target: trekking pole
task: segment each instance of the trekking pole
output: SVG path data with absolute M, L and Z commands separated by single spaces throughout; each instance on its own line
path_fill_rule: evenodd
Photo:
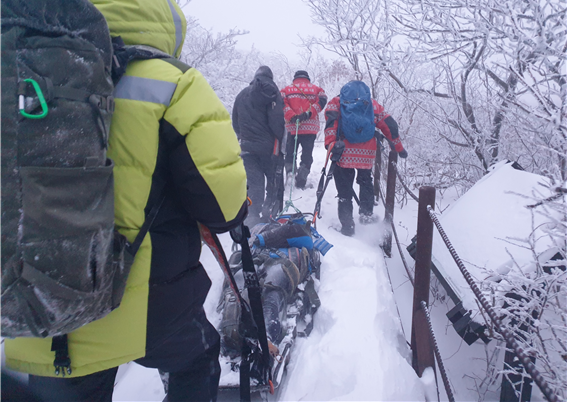
M 321 189 L 322 180 L 320 181 L 318 190 L 317 191 L 317 200 L 314 212 L 314 216 L 312 222 L 315 227 L 316 223 L 316 218 L 321 216 L 320 211 L 322 198 L 330 181 L 333 177 L 334 169 L 336 165 L 340 159 L 344 151 L 345 145 L 343 141 L 336 141 L 329 148 L 328 154 L 327 158 L 332 161 L 331 165 L 327 174 L 325 182 Z M 324 166 L 323 173 L 324 173 L 325 168 Z
M 294 146 L 293 160 L 292 173 L 292 179 L 290 189 L 290 193 L 289 200 L 286 201 L 284 207 L 280 213 L 278 214 L 278 218 L 284 214 L 291 206 L 297 213 L 301 213 L 301 211 L 295 207 L 292 201 L 292 195 L 295 179 L 295 169 L 297 153 L 298 134 L 299 126 L 299 119 L 296 119 L 296 132 Z
M 316 229 L 316 220 L 320 213 L 321 203 L 324 192 L 326 188 L 325 181 L 326 173 L 326 169 L 334 143 L 328 149 L 324 165 L 321 172 L 321 176 L 316 193 L 316 202 L 314 210 L 312 223 Z
M 353 197 L 358 206 L 360 206 L 360 201 L 358 195 L 357 196 L 355 189 L 354 191 L 354 187 L 352 190 L 353 193 Z

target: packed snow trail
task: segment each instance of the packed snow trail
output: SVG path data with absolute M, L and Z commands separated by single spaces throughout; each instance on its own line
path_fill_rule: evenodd
M 298 340 L 288 368 L 288 377 L 281 394 L 281 400 L 289 401 L 398 400 L 424 400 L 421 384 L 410 364 L 410 351 L 403 334 L 385 269 L 384 261 L 381 251 L 377 246 L 378 238 L 375 233 L 379 229 L 377 224 L 362 229 L 357 227 L 355 238 L 341 238 L 340 234 L 325 233 L 326 239 L 335 245 L 323 261 L 318 292 L 322 303 L 314 319 L 314 328 L 309 338 Z M 374 244 L 365 244 L 360 238 L 364 239 Z
M 322 305 L 314 316 L 314 329 L 308 338 L 297 338 L 287 370 L 287 375 L 277 392 L 277 400 L 285 401 L 425 401 L 425 387 L 412 368 L 410 350 L 405 339 L 388 278 L 384 257 L 380 246 L 383 230 L 382 222 L 364 226 L 359 224 L 356 204 L 354 210 L 356 233 L 352 238 L 341 235 L 336 229 L 340 228 L 337 213 L 336 189 L 334 183 L 330 183 L 323 199 L 321 211 L 323 218 L 317 221 L 317 229 L 334 247 L 322 258 L 321 277 L 316 286 Z M 157 371 L 131 364 L 121 367 L 113 401 L 162 401 L 164 394 Z M 316 201 L 315 190 L 325 158 L 323 143 L 317 142 L 314 151 L 314 162 L 308 181 L 308 188 L 304 190 L 293 189 L 292 199 L 296 207 L 305 212 L 312 212 Z M 212 323 L 218 325 L 221 317 L 216 310 L 221 291 L 223 274 L 210 252 L 204 247 L 202 261 L 214 283 L 204 306 Z M 226 254 L 230 255 L 232 242 L 228 234 L 220 235 Z M 382 219 L 384 210 L 379 206 L 375 211 Z M 284 199 L 289 199 L 289 186 Z
M 321 301 L 321 306 L 314 317 L 314 328 L 308 338 L 298 338 L 288 368 L 288 374 L 279 394 L 279 400 L 286 401 L 383 401 L 390 400 L 417 401 L 425 399 L 422 383 L 411 366 L 411 352 L 405 340 L 388 277 L 383 253 L 380 247 L 384 225 L 378 223 L 364 226 L 357 223 L 355 235 L 351 238 L 342 235 L 334 229 L 340 227 L 337 212 L 336 190 L 334 183 L 329 183 L 321 208 L 323 218 L 318 220 L 317 229 L 334 247 L 322 258 L 321 277 L 316 287 Z M 294 203 L 300 210 L 312 212 L 316 201 L 314 189 L 294 190 Z M 316 146 L 314 153 L 315 162 L 308 182 L 316 187 L 325 158 L 323 146 Z M 358 222 L 356 204 L 354 211 L 355 222 Z

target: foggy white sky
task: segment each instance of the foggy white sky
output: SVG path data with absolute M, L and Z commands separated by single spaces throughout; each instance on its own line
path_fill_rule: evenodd
M 290 58 L 294 58 L 301 42 L 298 33 L 305 37 L 323 34 L 323 29 L 311 22 L 309 7 L 301 0 L 192 0 L 182 8 L 186 14 L 198 19 L 200 24 L 205 28 L 213 28 L 214 32 L 227 32 L 231 27 L 249 31 L 250 34 L 238 37 L 238 49 L 249 50 L 253 44 L 255 48 L 263 52 L 273 52 L 278 51 Z

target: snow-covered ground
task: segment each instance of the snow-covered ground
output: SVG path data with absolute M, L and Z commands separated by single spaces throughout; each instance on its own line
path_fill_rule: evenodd
M 423 383 L 411 368 L 411 354 L 407 341 L 410 327 L 402 328 L 380 245 L 382 240 L 383 227 L 381 223 L 364 226 L 357 224 L 355 236 L 349 239 L 332 228 L 340 228 L 337 213 L 336 189 L 332 181 L 324 197 L 321 210 L 323 217 L 318 222 L 317 229 L 334 247 L 322 258 L 321 277 L 316 286 L 322 304 L 314 318 L 314 328 L 309 338 L 297 338 L 288 368 L 288 373 L 278 392 L 278 399 L 284 401 L 330 401 L 425 400 Z M 131 363 L 120 368 L 113 401 L 161 401 L 164 395 L 158 373 Z M 312 212 L 315 204 L 315 191 L 326 154 L 322 143 L 317 143 L 314 152 L 314 162 L 308 182 L 313 188 L 293 191 L 292 199 L 296 207 L 303 211 Z M 214 282 L 205 307 L 213 324 L 218 324 L 221 316 L 215 311 L 221 290 L 223 274 L 210 252 L 203 248 L 202 261 Z M 228 254 L 232 241 L 228 235 L 222 235 L 221 240 Z M 375 211 L 383 218 L 383 209 L 380 205 Z M 404 269 L 393 265 L 390 269 Z M 284 198 L 289 199 L 289 188 Z M 357 221 L 357 208 L 355 208 L 355 221 Z
M 408 343 L 411 330 L 412 290 L 394 242 L 391 259 L 385 259 L 380 247 L 384 230 L 382 222 L 365 226 L 357 224 L 355 237 L 350 238 L 343 236 L 333 228 L 339 228 L 335 185 L 331 181 L 322 203 L 322 217 L 318 222 L 317 229 L 334 247 L 322 258 L 321 277 L 316 286 L 322 303 L 314 318 L 314 329 L 309 337 L 297 339 L 284 380 L 276 396 L 282 401 L 426 401 L 426 391 L 430 398 L 438 399 L 431 377 L 418 378 L 411 366 L 411 354 Z M 162 401 L 164 394 L 157 371 L 146 369 L 132 363 L 121 367 L 114 395 L 114 401 Z M 462 350 L 478 355 L 478 351 L 473 352 L 447 324 L 447 306 L 442 306 L 441 312 L 434 316 L 434 323 L 443 337 L 440 341 L 443 352 L 457 363 L 472 356 Z M 317 142 L 314 152 L 314 163 L 307 183 L 314 187 L 301 191 L 294 188 L 292 198 L 295 206 L 303 211 L 312 212 L 315 204 L 315 191 L 325 159 L 325 151 L 321 142 Z M 405 250 L 415 233 L 417 222 L 417 204 L 412 201 L 396 211 L 394 218 L 407 261 L 413 268 L 413 261 Z M 203 249 L 202 261 L 214 283 L 205 306 L 211 322 L 218 324 L 221 316 L 215 311 L 221 290 L 223 275 L 212 255 L 207 249 Z M 476 400 L 477 394 L 473 387 L 457 386 L 456 394 L 459 400 Z M 228 254 L 232 241 L 228 235 L 222 235 L 221 240 Z M 471 374 L 471 364 L 452 372 L 458 375 L 465 373 Z M 375 210 L 381 219 L 385 215 L 381 204 Z M 452 381 L 460 385 L 461 379 L 452 377 Z M 441 388 L 440 397 L 447 399 Z M 289 199 L 289 188 L 284 198 Z M 355 220 L 357 223 L 357 210 L 355 206 Z
M 322 203 L 322 218 L 318 220 L 317 230 L 334 246 L 322 259 L 321 275 L 315 286 L 322 303 L 314 318 L 314 327 L 310 337 L 297 339 L 285 377 L 276 394 L 269 400 L 290 401 L 411 401 L 448 400 L 438 374 L 439 395 L 432 372 L 426 373 L 420 380 L 411 367 L 411 353 L 409 347 L 413 291 L 394 241 L 392 248 L 392 258 L 385 258 L 380 247 L 384 231 L 383 221 L 384 211 L 381 204 L 374 210 L 381 219 L 378 223 L 365 226 L 357 224 L 356 233 L 352 238 L 343 236 L 334 229 L 339 227 L 335 185 L 331 181 Z M 488 380 L 486 376 L 487 367 L 501 369 L 503 352 L 492 342 L 486 347 L 480 340 L 469 347 L 457 334 L 445 315 L 453 305 L 432 276 L 431 314 L 433 325 L 455 397 L 457 401 L 498 400 L 500 383 Z M 165 396 L 157 370 L 146 369 L 132 362 L 119 367 L 113 401 L 162 401 Z M 415 234 L 417 223 L 417 203 L 410 199 L 406 205 L 396 207 L 394 220 L 404 256 L 412 270 L 415 263 L 405 249 Z M 314 162 L 308 182 L 312 187 L 305 190 L 293 190 L 293 204 L 304 212 L 312 212 L 315 202 L 315 190 L 325 158 L 325 151 L 321 142 L 317 142 L 314 152 Z M 210 320 L 217 326 L 221 317 L 216 311 L 224 275 L 211 254 L 205 247 L 201 259 L 213 282 L 205 307 Z M 437 210 L 444 211 L 457 197 L 447 192 L 442 199 L 437 195 Z M 220 235 L 226 253 L 230 252 L 232 242 L 228 234 Z M 532 400 L 543 400 L 535 387 Z M 231 396 L 224 395 L 221 400 L 231 400 Z M 357 210 L 355 206 L 355 222 L 357 222 Z M 289 188 L 284 197 L 289 199 Z

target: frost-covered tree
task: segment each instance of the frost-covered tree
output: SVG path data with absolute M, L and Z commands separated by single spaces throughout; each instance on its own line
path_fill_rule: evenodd
M 492 299 L 505 327 L 512 332 L 526 354 L 534 359 L 537 368 L 561 401 L 567 397 L 567 313 L 567 261 L 566 257 L 567 243 L 567 216 L 566 199 L 567 187 L 557 187 L 555 196 L 540 201 L 536 198 L 530 207 L 534 214 L 545 216 L 547 223 L 534 229 L 528 239 L 508 239 L 512 242 L 531 251 L 533 255 L 533 262 L 526 264 L 519 264 L 512 254 L 509 262 L 498 268 L 497 272 L 487 272 L 487 280 L 482 282 L 482 286 L 493 295 Z M 529 375 L 515 367 L 506 365 L 502 369 L 491 372 L 491 376 L 495 379 L 497 375 L 503 375 L 512 383 Z M 493 336 L 504 341 L 493 329 Z M 541 243 L 548 245 L 542 251 Z M 506 342 L 499 342 L 503 347 Z
M 253 49 L 249 52 L 240 52 L 236 47 L 238 37 L 248 32 L 232 29 L 225 33 L 214 33 L 210 30 L 202 27 L 195 18 L 187 17 L 187 33 L 180 59 L 187 64 L 199 70 L 207 79 L 219 97 L 230 112 L 235 98 L 241 88 L 248 84 L 247 80 L 258 53 Z
M 360 79 L 371 85 L 374 96 L 398 122 L 402 139 L 411 156 L 398 166 L 409 186 L 432 185 L 439 189 L 456 186 L 466 189 L 479 179 L 491 165 L 502 159 L 516 160 L 529 171 L 551 177 L 557 186 L 567 180 L 567 120 L 565 105 L 567 90 L 565 54 L 567 49 L 566 2 L 553 0 L 306 0 L 312 11 L 313 21 L 326 29 L 326 36 L 311 39 L 306 43 L 311 46 L 319 45 L 340 55 Z M 553 268 L 537 254 L 529 267 L 510 266 L 509 274 L 494 282 L 495 302 L 510 326 L 523 341 L 550 383 L 557 390 L 565 390 L 566 354 L 566 275 L 564 270 L 566 249 L 565 200 L 542 204 L 549 222 L 549 235 L 557 245 L 558 259 Z M 525 247 L 534 247 L 534 238 Z
M 398 33 L 406 36 L 409 42 L 418 44 L 416 50 L 439 75 L 438 90 L 450 96 L 455 107 L 452 115 L 448 116 L 447 121 L 461 136 L 465 144 L 472 148 L 485 168 L 501 158 L 521 159 L 537 172 L 545 160 L 551 160 L 564 179 L 566 178 L 565 155 L 567 151 L 567 122 L 564 105 L 567 83 L 564 69 L 567 46 L 567 24 L 565 18 L 566 2 L 530 0 L 476 0 L 470 1 L 450 0 L 400 2 L 392 11 Z M 526 158 L 521 148 L 527 144 L 527 151 L 536 148 L 543 156 Z M 553 163 L 544 167 L 553 169 Z
M 565 110 L 566 79 L 564 70 L 567 41 L 567 25 L 565 19 L 565 2 L 549 0 L 410 0 L 406 1 L 388 0 L 306 0 L 312 10 L 313 20 L 327 29 L 327 37 L 309 40 L 311 45 L 318 44 L 344 57 L 359 77 L 371 84 L 375 98 L 383 97 L 389 93 L 401 126 L 410 121 L 413 127 L 404 126 L 417 145 L 413 154 L 421 172 L 433 176 L 442 168 L 443 177 L 431 177 L 431 184 L 448 184 L 460 180 L 472 183 L 491 165 L 500 159 L 516 160 L 533 172 L 566 177 L 567 132 Z M 380 89 L 389 87 L 382 95 Z
M 363 79 L 368 82 L 373 92 L 373 97 L 377 97 L 375 90 L 375 84 L 378 78 L 375 64 L 375 60 L 389 58 L 390 46 L 393 32 L 387 24 L 388 16 L 388 10 L 382 1 L 375 1 L 353 0 L 349 1 L 331 0 L 307 0 L 312 11 L 313 21 L 326 29 L 327 36 L 323 39 L 311 38 L 306 42 L 309 46 L 318 45 L 346 59 L 354 71 L 356 79 Z
M 231 111 L 235 99 L 238 93 L 251 82 L 258 67 L 265 65 L 270 67 L 274 75 L 274 80 L 280 89 L 291 83 L 295 70 L 309 70 L 313 82 L 317 83 L 321 77 L 326 76 L 331 64 L 325 58 L 304 51 L 297 60 L 291 61 L 281 52 L 275 51 L 268 54 L 262 53 L 254 48 L 247 51 L 236 48 L 239 36 L 247 34 L 246 31 L 232 29 L 227 32 L 214 34 L 211 30 L 203 28 L 196 19 L 188 17 L 188 27 L 186 40 L 182 50 L 181 60 L 200 71 L 207 79 L 227 109 Z
M 431 86 L 425 83 L 436 80 L 435 74 L 431 69 L 423 66 L 425 59 L 418 60 L 412 49 L 405 49 L 400 46 L 405 43 L 396 35 L 394 21 L 391 17 L 387 2 L 375 0 L 364 1 L 309 0 L 312 10 L 313 20 L 326 28 L 326 38 L 310 38 L 306 43 L 309 47 L 322 46 L 328 50 L 333 51 L 348 62 L 356 78 L 364 80 L 371 88 L 373 97 L 378 100 L 399 124 L 402 141 L 411 154 L 411 163 L 402 162 L 399 167 L 407 178 L 408 185 L 415 187 L 425 184 L 443 189 L 458 184 L 468 188 L 478 179 L 483 171 L 478 168 L 473 155 L 464 155 L 459 142 L 449 143 L 442 136 L 449 138 L 444 118 L 440 119 L 439 115 L 445 113 L 446 106 L 429 101 L 430 89 L 422 89 Z M 433 88 L 434 95 L 449 96 L 436 93 Z M 439 144 L 441 138 L 445 144 Z

